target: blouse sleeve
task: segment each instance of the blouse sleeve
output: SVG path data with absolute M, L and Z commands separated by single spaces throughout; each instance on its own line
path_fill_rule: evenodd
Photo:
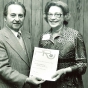
M 73 66 L 71 66 L 73 72 L 77 71 L 75 72 L 79 74 L 84 74 L 86 70 L 87 66 L 87 62 L 86 51 L 85 46 L 82 35 L 79 33 L 78 33 L 75 39 L 75 58 L 76 64 Z

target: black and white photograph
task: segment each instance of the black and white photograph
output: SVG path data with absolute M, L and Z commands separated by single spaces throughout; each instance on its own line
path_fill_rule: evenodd
M 0 0 L 0 88 L 88 88 L 88 57 L 88 37 L 87 39 L 88 33 L 88 0 Z

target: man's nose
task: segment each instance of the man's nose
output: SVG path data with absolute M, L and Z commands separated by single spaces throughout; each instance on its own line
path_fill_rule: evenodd
M 16 15 L 15 20 L 18 21 L 20 20 L 18 15 L 17 17 Z

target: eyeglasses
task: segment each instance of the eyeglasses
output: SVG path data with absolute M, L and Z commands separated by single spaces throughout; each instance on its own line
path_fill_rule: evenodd
M 63 14 L 56 13 L 54 14 L 48 13 L 48 17 L 50 18 L 54 15 L 56 18 L 60 18 Z

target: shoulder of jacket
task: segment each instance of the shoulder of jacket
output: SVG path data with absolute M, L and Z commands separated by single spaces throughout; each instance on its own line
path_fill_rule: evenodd
M 78 35 L 79 31 L 69 27 L 67 27 L 67 32 L 70 34 L 75 36 Z

